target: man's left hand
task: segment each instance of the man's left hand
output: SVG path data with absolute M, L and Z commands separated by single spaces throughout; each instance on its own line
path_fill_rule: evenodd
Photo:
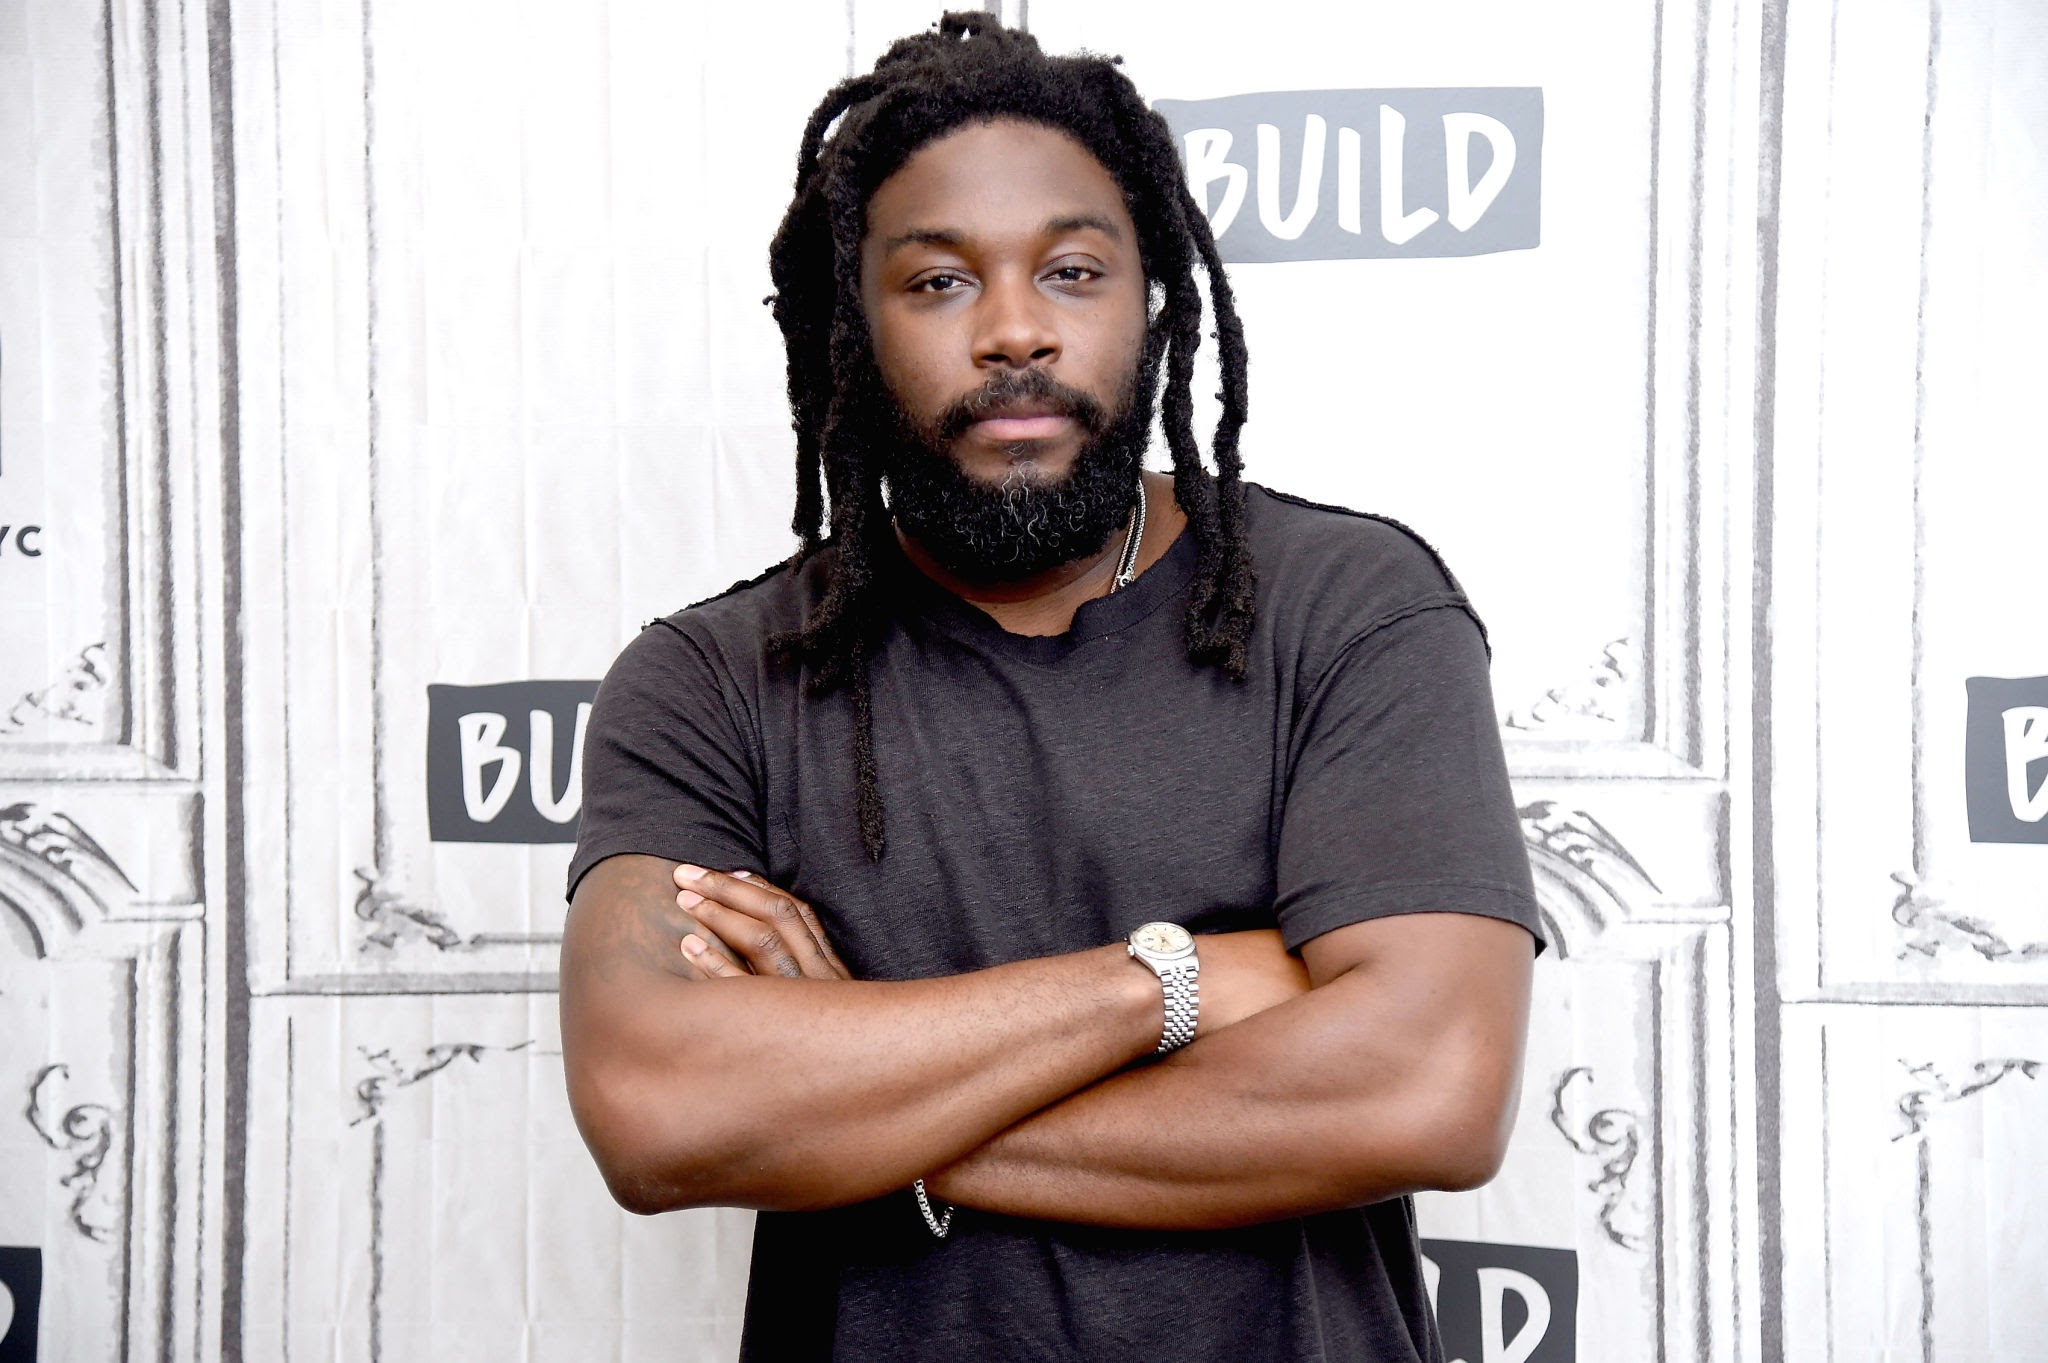
M 676 867 L 677 906 L 699 926 L 700 933 L 686 934 L 680 947 L 686 959 L 705 978 L 725 978 L 748 973 L 799 978 L 851 980 L 852 976 L 827 939 L 812 906 L 746 870 L 721 873 L 686 864 Z

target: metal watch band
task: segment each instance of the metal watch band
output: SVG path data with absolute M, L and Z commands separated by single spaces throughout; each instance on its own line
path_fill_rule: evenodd
M 1154 1054 L 1166 1054 L 1194 1039 L 1199 1017 L 1199 985 L 1197 965 L 1192 961 L 1162 967 L 1158 972 L 1163 989 L 1165 1022 L 1162 1037 Z

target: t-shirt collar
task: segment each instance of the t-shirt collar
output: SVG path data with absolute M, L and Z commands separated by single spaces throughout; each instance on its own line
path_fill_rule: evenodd
M 1004 629 L 987 613 L 939 585 L 912 564 L 891 535 L 882 541 L 884 580 L 898 604 L 899 614 L 924 619 L 956 638 L 1030 662 L 1055 663 L 1086 643 L 1111 636 L 1141 621 L 1178 596 L 1193 575 L 1197 554 L 1191 527 L 1185 524 L 1165 553 L 1124 589 L 1081 603 L 1067 632 L 1049 636 L 1020 635 Z

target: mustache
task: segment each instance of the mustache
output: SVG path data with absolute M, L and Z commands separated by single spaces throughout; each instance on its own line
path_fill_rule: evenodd
M 1108 426 L 1110 415 L 1103 405 L 1088 394 L 1059 382 L 1046 369 L 1036 368 L 999 370 L 979 388 L 953 401 L 938 415 L 933 429 L 940 442 L 949 442 L 1002 406 L 1028 401 L 1075 421 L 1088 435 L 1098 435 Z

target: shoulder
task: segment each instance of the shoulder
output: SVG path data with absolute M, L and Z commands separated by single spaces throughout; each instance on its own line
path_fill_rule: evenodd
M 766 643 L 771 637 L 798 629 L 823 592 L 822 560 L 830 548 L 800 564 L 779 563 L 714 595 L 647 622 L 638 636 L 628 643 L 613 668 L 669 663 L 691 654 L 740 675 L 751 671 L 766 654 Z
M 797 630 L 822 589 L 819 555 L 801 564 L 780 563 L 715 595 L 649 621 L 628 641 L 608 670 L 599 692 L 598 712 L 630 710 L 637 704 L 665 710 L 700 699 L 707 689 L 743 706 L 771 671 L 767 642 L 777 635 Z
M 1483 633 L 1484 628 L 1458 580 L 1440 554 L 1421 534 L 1391 517 L 1312 501 L 1255 484 L 1246 484 L 1246 529 L 1257 567 L 1259 610 L 1267 619 L 1342 643 L 1423 611 L 1449 607 L 1470 617 Z

